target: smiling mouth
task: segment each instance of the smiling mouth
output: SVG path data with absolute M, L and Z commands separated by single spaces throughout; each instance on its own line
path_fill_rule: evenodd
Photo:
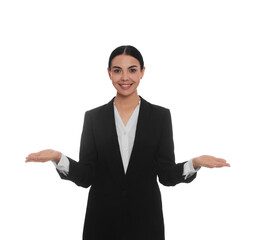
M 124 90 L 128 90 L 133 84 L 134 83 L 130 84 L 119 84 L 120 87 Z
M 119 84 L 120 86 L 125 87 L 129 87 L 133 84 Z

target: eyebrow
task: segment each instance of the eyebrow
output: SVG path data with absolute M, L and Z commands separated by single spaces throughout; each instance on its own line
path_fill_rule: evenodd
M 133 65 L 127 68 L 130 69 L 135 67 L 139 67 L 137 65 Z M 111 68 L 115 68 L 120 69 L 122 68 L 118 66 L 114 66 Z

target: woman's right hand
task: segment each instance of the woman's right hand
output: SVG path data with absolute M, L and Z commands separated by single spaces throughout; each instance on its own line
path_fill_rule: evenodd
M 50 149 L 46 149 L 38 152 L 29 154 L 26 158 L 26 161 L 24 162 L 41 162 L 54 161 L 58 164 L 61 158 L 61 152 Z

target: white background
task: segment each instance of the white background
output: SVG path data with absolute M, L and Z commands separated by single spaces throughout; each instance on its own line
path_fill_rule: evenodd
M 143 55 L 147 72 L 139 87 L 139 94 L 148 101 L 171 109 L 174 134 L 176 161 L 181 162 L 203 154 L 208 154 L 226 158 L 232 168 L 212 169 L 201 168 L 195 181 L 190 184 L 180 184 L 173 188 L 161 186 L 166 232 L 166 240 L 201 239 L 211 240 L 234 239 L 254 240 L 253 227 L 253 173 L 254 165 L 253 152 L 254 120 L 253 107 L 254 25 L 254 1 L 241 0 L 185 1 L 140 1 L 136 0 L 120 1 L 35 0 L 27 1 L 1 0 L 0 5 L 0 90 L 1 116 L 0 120 L 1 160 L 0 182 L 1 186 L 0 211 L 1 228 L 0 240 L 19 239 L 34 240 L 47 239 L 80 240 L 82 234 L 88 190 L 76 186 L 71 182 L 61 180 L 56 172 L 52 163 L 24 163 L 26 156 L 30 153 L 49 148 L 56 149 L 78 161 L 79 145 L 85 111 L 108 102 L 116 94 L 106 72 L 108 57 L 113 49 L 124 44 L 135 45 Z

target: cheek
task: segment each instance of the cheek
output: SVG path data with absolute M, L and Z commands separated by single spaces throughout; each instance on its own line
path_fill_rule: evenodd
M 111 79 L 112 83 L 114 83 L 118 81 L 118 78 L 114 75 L 112 75 L 110 79 Z
M 110 79 L 112 80 L 112 84 L 114 85 L 118 85 L 119 79 L 115 78 Z
M 133 76 L 132 79 L 133 81 L 138 82 L 140 81 L 140 76 Z

